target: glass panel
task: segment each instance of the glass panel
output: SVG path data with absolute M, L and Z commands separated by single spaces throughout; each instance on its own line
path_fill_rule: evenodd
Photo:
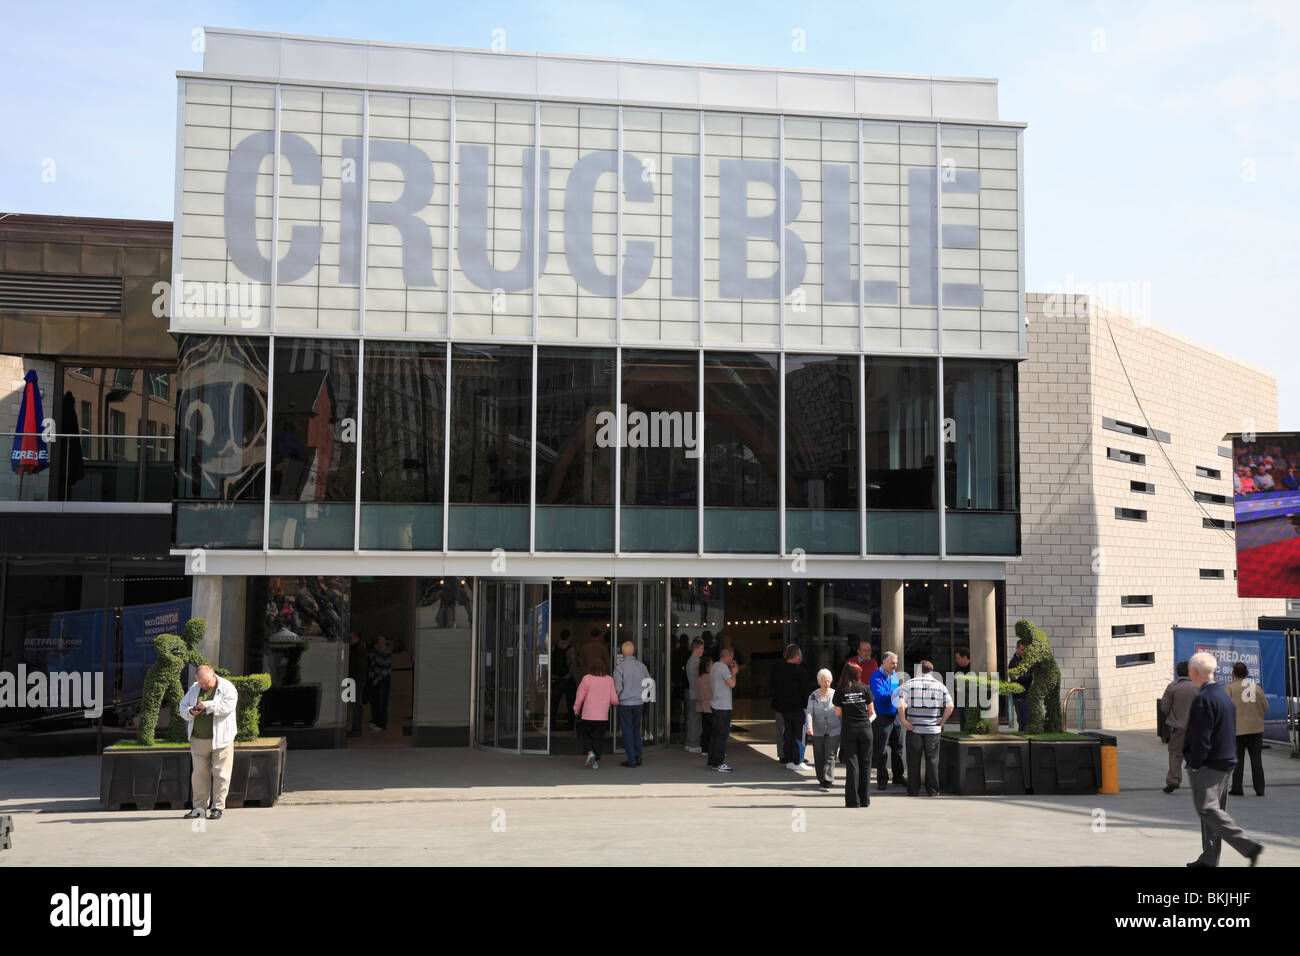
M 520 582 L 479 579 L 479 695 L 479 743 L 486 746 L 515 750 L 519 748 L 519 628 Z
M 788 627 L 786 633 L 788 641 L 799 645 L 803 651 L 805 665 L 814 677 L 820 668 L 829 669 L 837 682 L 844 662 L 858 653 L 860 640 L 871 640 L 872 654 L 878 661 L 881 653 L 880 622 L 880 582 L 873 580 L 792 580 L 786 582 Z
M 780 297 L 791 292 L 799 279 L 788 275 L 786 290 L 780 290 L 780 229 L 798 206 L 797 186 L 792 186 L 793 173 L 786 174 L 786 216 L 779 214 L 779 121 L 775 116 L 705 115 L 704 258 L 704 340 L 714 342 L 775 344 L 779 341 Z
M 853 553 L 859 550 L 858 470 L 859 390 L 857 359 L 849 357 L 787 355 L 785 359 L 786 405 L 786 551 L 801 548 L 808 552 Z
M 940 581 L 907 581 L 904 586 L 904 646 L 903 659 L 909 671 L 914 673 L 921 660 L 928 659 L 933 663 L 937 674 L 946 675 L 953 669 L 955 662 L 955 650 L 959 645 L 954 642 L 954 609 L 959 606 L 961 615 L 967 614 L 966 582 Z
M 449 101 L 371 94 L 369 110 L 369 167 L 366 279 L 366 332 L 406 331 L 437 335 L 445 334 L 447 317 L 448 219 L 450 127 Z
M 457 275 L 454 282 L 452 335 L 460 337 L 492 335 L 531 336 L 534 280 L 534 137 L 535 109 L 532 103 L 485 102 L 460 99 L 456 103 L 457 175 L 458 212 L 456 237 Z M 541 182 L 549 181 L 544 169 Z
M 289 89 L 281 91 L 280 125 L 281 129 L 278 211 L 278 264 L 275 320 L 277 329 L 358 329 L 360 300 L 357 238 L 352 220 L 343 225 L 344 213 L 360 216 L 360 190 L 358 186 L 363 126 L 363 97 L 358 94 Z M 296 245 L 314 246 L 294 237 L 298 234 L 320 236 L 318 256 L 297 256 L 293 250 Z M 345 250 L 351 261 L 343 262 Z
M 247 673 L 269 673 L 272 686 L 261 699 L 262 731 L 268 736 L 287 735 L 292 743 L 313 746 L 342 746 L 345 741 L 347 706 L 338 690 L 347 675 L 347 636 L 351 626 L 351 578 L 341 577 L 282 577 L 251 578 L 247 605 L 257 626 L 250 631 L 245 651 Z
M 699 114 L 625 109 L 623 115 L 624 178 L 623 233 L 627 253 L 623 279 L 622 328 L 625 341 L 696 342 L 699 336 L 698 313 L 699 280 Z
M 945 364 L 944 401 L 945 415 L 955 422 L 955 441 L 945 442 L 946 504 L 949 509 L 1015 512 L 1018 508 L 1017 481 L 1016 363 L 969 360 L 948 360 Z
M 185 278 L 184 303 L 176 303 L 175 321 L 179 327 L 268 328 L 269 320 L 274 154 L 275 90 L 271 87 L 222 85 L 187 80 L 185 87 L 185 140 L 182 161 L 182 211 L 177 227 L 181 231 L 183 258 L 174 265 L 177 276 Z M 282 256 L 291 237 L 281 233 Z
M 264 515 L 267 414 L 267 344 L 264 340 L 227 336 L 183 336 L 179 343 L 176 402 L 176 542 L 178 546 L 261 547 Z
M 104 561 L 65 560 L 9 562 L 4 597 L 3 633 L 0 637 L 0 671 L 15 676 L 21 664 L 31 672 L 50 673 L 54 671 L 102 673 L 112 635 L 106 640 L 106 630 L 113 627 L 112 613 L 106 614 L 105 579 L 107 568 Z M 0 707 L 0 747 L 10 754 L 9 745 L 28 751 L 65 749 L 54 741 L 68 736 L 92 747 L 96 721 L 84 717 L 84 706 L 68 706 L 62 698 L 59 706 L 27 707 L 27 686 L 19 686 L 16 706 Z
M 951 554 L 977 554 L 1014 555 L 1019 553 L 1019 515 L 1015 513 L 971 512 L 949 511 L 946 517 L 947 550 Z
M 935 129 L 931 126 L 905 126 L 864 123 L 863 128 L 864 273 L 865 325 L 864 347 L 931 349 L 936 347 L 937 312 L 936 269 L 937 222 L 935 206 Z
M 523 713 L 523 734 L 521 746 L 524 751 L 547 753 L 549 743 L 550 631 L 551 604 L 548 583 L 530 583 L 524 585 L 524 614 L 520 663 L 523 681 L 523 696 L 521 704 Z
M 467 678 L 472 666 L 473 603 L 469 579 L 443 578 L 418 578 L 416 582 L 416 607 L 415 611 L 413 745 L 466 745 L 470 743 L 470 685 Z
M 529 542 L 528 515 L 532 418 L 532 354 L 530 346 L 452 346 L 451 469 L 449 544 L 450 549 L 492 550 L 499 547 L 509 550 L 527 550 Z
M 444 487 L 445 346 L 366 342 L 361 495 L 361 548 L 406 550 L 442 550 L 442 503 Z
M 342 341 L 280 339 L 276 341 L 273 401 L 270 547 L 290 549 L 351 549 L 353 542 L 356 448 L 356 398 L 358 355 L 356 342 Z
M 639 583 L 639 611 L 635 640 L 638 658 L 645 664 L 654 683 L 649 692 L 650 696 L 643 707 L 643 741 L 646 745 L 665 744 L 669 738 L 669 709 L 673 696 L 668 674 L 669 665 L 670 637 L 666 615 L 668 603 L 667 582 L 663 580 L 644 580 Z
M 936 431 L 936 363 L 930 360 L 870 357 L 866 360 L 866 458 L 867 553 L 884 554 L 922 554 L 938 552 L 935 453 L 938 437 Z
M 541 145 L 550 165 L 549 186 L 541 215 L 548 220 L 548 251 L 539 286 L 538 309 L 538 334 L 544 338 L 615 339 L 617 206 L 617 112 L 613 109 L 543 104 L 541 111 Z M 639 166 L 629 171 L 639 177 Z
M 787 191 L 797 187 L 798 196 L 786 195 L 787 210 L 796 213 L 786 232 L 786 288 L 785 343 L 858 347 L 858 203 L 857 122 L 823 120 L 789 117 L 785 120 L 785 165 L 794 178 L 787 178 Z
M 771 426 L 779 420 L 780 403 L 777 356 L 742 353 L 706 353 L 704 362 L 705 480 L 705 550 L 717 552 L 779 552 L 779 523 L 778 504 L 780 469 L 779 431 Z
M 613 551 L 613 444 L 617 438 L 613 424 L 615 353 L 611 350 L 540 348 L 538 359 L 538 395 L 536 499 L 537 549 Z
M 611 631 L 613 591 L 610 581 L 599 579 L 555 579 L 552 583 L 552 612 L 551 699 L 553 732 L 550 742 L 550 753 L 577 754 L 582 752 L 573 712 L 578 683 L 591 670 L 596 659 L 602 660 L 607 670 L 611 667 Z
M 624 350 L 622 398 L 626 416 L 627 439 L 622 454 L 622 551 L 695 551 L 697 535 L 698 458 L 687 456 L 687 451 L 698 447 L 698 353 L 685 351 Z

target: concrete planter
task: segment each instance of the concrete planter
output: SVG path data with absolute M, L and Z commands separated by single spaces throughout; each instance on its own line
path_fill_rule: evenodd
M 1080 739 L 1046 740 L 1030 738 L 1028 742 L 1033 794 L 1037 796 L 1047 794 L 1096 794 L 1099 790 L 1101 779 L 1100 741 L 1096 739 Z
M 190 777 L 192 768 L 189 748 L 173 747 L 127 748 L 108 748 L 101 754 L 101 807 L 106 810 L 136 809 L 140 810 L 189 808 L 191 801 Z M 283 792 L 283 779 L 287 753 L 287 742 L 281 737 L 236 744 L 227 808 L 238 808 L 250 805 L 270 808 Z
M 968 795 L 1021 795 L 1026 794 L 1030 776 L 1030 741 L 1015 736 L 994 734 L 967 737 L 945 734 L 941 737 L 939 761 L 941 789 L 947 792 Z

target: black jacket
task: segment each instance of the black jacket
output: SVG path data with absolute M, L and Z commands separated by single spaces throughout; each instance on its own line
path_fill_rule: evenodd
M 1205 766 L 1222 771 L 1230 770 L 1236 763 L 1236 741 L 1235 706 L 1221 685 L 1210 680 L 1202 686 L 1192 703 L 1187 724 L 1183 754 L 1189 769 L 1198 769 Z
M 806 668 L 801 664 L 794 664 L 783 660 L 774 670 L 772 707 L 774 711 L 784 714 L 804 710 L 809 695 L 816 685 Z

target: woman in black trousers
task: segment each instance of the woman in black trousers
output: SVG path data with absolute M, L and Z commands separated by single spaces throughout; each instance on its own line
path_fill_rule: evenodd
M 871 723 L 874 716 L 873 698 L 869 686 L 862 682 L 861 668 L 851 660 L 844 665 L 839 684 L 832 699 L 841 714 L 841 755 L 846 768 L 845 803 L 847 807 L 868 807 L 870 802 L 869 787 L 872 764 L 872 732 Z

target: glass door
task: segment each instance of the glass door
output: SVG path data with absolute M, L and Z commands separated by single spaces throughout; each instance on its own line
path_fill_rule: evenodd
M 524 753 L 549 753 L 550 721 L 550 621 L 551 614 L 550 583 L 546 581 L 524 583 L 522 590 L 524 609 L 521 622 L 522 626 L 520 659 L 522 742 L 521 748 Z
M 522 583 L 516 581 L 479 578 L 478 637 L 478 742 L 484 746 L 513 750 L 519 750 L 520 733 L 519 718 L 520 673 L 519 664 L 519 632 Z
M 529 753 L 549 753 L 550 740 L 550 621 L 551 605 L 550 582 L 479 578 L 478 585 L 477 743 L 483 746 Z
M 652 580 L 618 581 L 615 587 L 613 658 L 616 663 L 622 658 L 622 644 L 632 642 L 635 655 L 646 667 L 650 674 L 650 684 L 643 688 L 642 739 L 645 745 L 667 743 L 668 697 L 668 589 L 666 581 Z M 615 750 L 622 748 L 621 731 L 615 718 L 612 729 Z

